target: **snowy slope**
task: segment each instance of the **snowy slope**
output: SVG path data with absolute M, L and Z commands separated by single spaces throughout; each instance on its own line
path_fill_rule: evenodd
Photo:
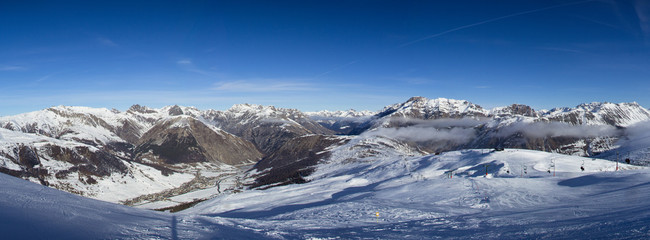
M 609 125 L 625 127 L 641 122 L 650 120 L 650 112 L 635 102 L 629 103 L 623 103 L 593 102 L 595 103 L 581 104 L 573 108 L 556 108 L 546 112 L 541 112 L 542 117 L 552 120 L 572 123 L 576 125 Z
M 341 110 L 335 111 L 331 111 L 325 110 L 314 112 L 303 112 L 307 115 L 313 118 L 351 118 L 366 117 L 371 116 L 377 114 L 377 112 L 370 111 L 366 110 L 359 111 L 352 109 L 351 109 L 343 111 Z
M 377 115 L 396 117 L 428 119 L 450 118 L 473 117 L 482 117 L 487 116 L 489 112 L 478 105 L 472 103 L 465 100 L 459 100 L 443 98 L 429 99 L 422 97 L 413 97 L 406 101 L 407 102 L 391 105 L 386 107 Z
M 78 196 L 49 188 L 6 175 L 0 173 L 0 193 L 0 231 L 3 239 L 260 239 L 266 236 L 234 226 L 226 221 L 207 223 L 196 217 L 185 217 L 171 214 L 133 208 L 90 199 Z M 217 218 L 210 221 L 222 221 Z
M 137 209 L 84 198 L 0 174 L 0 229 L 6 239 L 285 239 L 521 239 L 542 238 L 561 239 L 626 238 L 640 239 L 650 237 L 650 229 L 646 226 L 650 218 L 650 169 L 621 164 L 617 172 L 615 162 L 527 150 L 508 149 L 500 152 L 480 149 L 448 152 L 437 155 L 419 156 L 409 148 L 387 139 L 359 139 L 337 147 L 328 162 L 321 165 L 308 183 L 283 186 L 262 190 L 248 190 L 238 193 L 224 194 L 177 214 L 170 214 Z M 385 149 L 377 148 L 382 154 L 361 154 L 368 149 L 355 147 L 369 144 L 393 145 Z M 556 175 L 548 172 L 554 162 Z M 451 179 L 447 173 L 454 169 Z
M 650 170 L 621 163 L 617 172 L 615 162 L 527 150 L 507 149 L 501 153 L 488 150 L 465 150 L 421 157 L 372 157 L 351 161 L 339 159 L 323 165 L 312 176 L 312 181 L 306 184 L 282 186 L 264 190 L 252 190 L 237 194 L 218 197 L 187 210 L 183 214 L 222 217 L 259 231 L 270 232 L 287 239 L 332 238 L 410 239 L 451 238 L 465 239 L 540 238 L 616 238 L 621 236 L 641 238 L 650 236 L 646 223 L 650 218 L 650 204 L 645 201 L 650 195 Z M 452 178 L 446 173 L 450 170 L 454 170 Z M 487 173 L 485 177 L 485 164 L 489 164 Z M 551 165 L 555 163 L 555 177 Z

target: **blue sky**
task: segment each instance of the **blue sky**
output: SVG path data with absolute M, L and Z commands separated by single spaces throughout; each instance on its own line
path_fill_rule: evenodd
M 0 1 L 0 115 L 15 114 L 60 105 L 77 105 L 124 109 L 135 103 L 155 107 L 176 104 L 223 110 L 237 103 L 251 103 L 301 109 L 305 111 L 355 109 L 379 110 L 386 105 L 404 101 L 412 96 L 441 97 L 468 100 L 488 108 L 516 103 L 527 104 L 537 109 L 568 106 L 594 101 L 627 102 L 635 101 L 650 108 L 650 0 L 538 1 L 459 1 L 45 1 Z

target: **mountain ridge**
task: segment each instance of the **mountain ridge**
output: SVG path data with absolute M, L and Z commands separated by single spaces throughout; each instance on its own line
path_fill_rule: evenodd
M 272 186 L 284 183 L 298 182 L 312 172 L 314 166 L 332 157 L 330 151 L 343 142 L 352 141 L 357 138 L 377 138 L 386 140 L 377 144 L 361 143 L 353 147 L 367 149 L 364 154 L 377 154 L 373 149 L 386 145 L 394 146 L 410 153 L 422 154 L 476 148 L 521 148 L 583 156 L 593 156 L 621 148 L 618 144 L 632 134 L 628 129 L 650 120 L 650 112 L 637 103 L 585 103 L 572 108 L 556 108 L 538 111 L 527 105 L 519 104 L 487 109 L 465 100 L 438 98 L 413 97 L 402 103 L 392 104 L 377 112 L 351 110 L 310 112 L 253 104 L 236 104 L 224 111 L 174 105 L 156 108 L 135 104 L 125 111 L 103 108 L 59 106 L 17 115 L 0 117 L 0 171 L 46 185 L 88 196 L 107 199 L 116 202 L 177 187 L 194 179 L 213 181 L 214 186 L 223 178 L 238 176 L 255 187 Z M 118 191 L 122 185 L 137 190 L 139 177 L 158 183 L 143 192 L 133 191 L 107 198 L 111 191 Z M 646 151 L 642 144 L 634 146 L 635 151 Z M 241 172 L 253 167 L 258 166 L 256 171 L 246 173 Z M 102 190 L 105 184 L 112 186 L 110 191 Z M 187 192 L 193 189 L 183 189 L 175 192 Z

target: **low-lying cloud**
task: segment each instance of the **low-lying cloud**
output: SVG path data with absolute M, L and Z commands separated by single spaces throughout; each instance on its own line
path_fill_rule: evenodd
M 599 137 L 614 136 L 620 133 L 618 129 L 612 126 L 606 125 L 573 125 L 561 122 L 537 122 L 531 123 L 517 122 L 501 128 L 496 135 L 498 137 L 505 137 L 520 133 L 527 137 L 537 138 L 552 137 L 573 137 L 578 138 Z
M 366 134 L 378 135 L 402 140 L 419 142 L 430 141 L 444 141 L 457 144 L 467 143 L 475 139 L 480 132 L 483 126 L 496 126 L 490 127 L 494 132 L 487 137 L 500 138 L 521 134 L 526 137 L 533 138 L 565 137 L 574 138 L 582 138 L 603 137 L 620 136 L 623 132 L 615 127 L 608 125 L 573 125 L 562 122 L 517 122 L 496 127 L 497 123 L 484 119 L 463 118 L 461 119 L 445 119 L 427 120 L 403 118 L 393 118 L 390 125 L 406 125 L 406 127 L 380 128 L 371 131 Z M 636 126 L 635 129 L 650 129 L 650 124 Z
M 438 129 L 430 127 L 410 126 L 412 127 L 392 128 L 380 128 L 369 132 L 369 134 L 383 136 L 401 140 L 420 142 L 429 141 L 440 141 L 451 142 L 459 144 L 466 143 L 475 138 L 476 134 L 475 130 L 472 128 L 460 128 L 460 127 L 445 129 Z
M 444 119 L 439 119 L 427 120 L 407 118 L 392 118 L 389 120 L 393 123 L 413 125 L 419 127 L 445 128 L 453 128 L 457 127 L 466 128 L 475 127 L 488 122 L 488 120 L 484 119 L 465 118 L 455 119 L 446 118 Z

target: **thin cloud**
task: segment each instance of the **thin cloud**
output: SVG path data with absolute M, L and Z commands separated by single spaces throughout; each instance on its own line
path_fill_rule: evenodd
M 343 64 L 339 66 L 337 66 L 316 76 L 316 78 L 318 78 L 329 74 L 338 70 L 346 68 L 351 65 L 355 64 L 360 61 L 358 60 L 356 60 Z
M 418 142 L 431 141 L 442 141 L 460 144 L 467 143 L 476 137 L 476 131 L 471 128 L 461 128 L 439 129 L 428 127 L 417 127 L 394 128 L 379 128 L 363 134 L 365 136 L 382 136 L 401 140 Z
M 538 49 L 544 50 L 560 52 L 578 53 L 583 53 L 583 52 L 578 50 L 566 48 L 552 47 L 543 47 Z
M 182 69 L 186 71 L 210 77 L 221 77 L 221 74 L 220 74 L 216 72 L 205 70 L 198 67 L 197 67 L 191 59 L 181 59 L 177 61 L 176 60 L 176 64 Z
M 396 78 L 396 80 L 410 84 L 415 85 L 420 85 L 427 84 L 435 82 L 434 80 L 428 78 L 420 77 L 405 77 L 403 78 Z
M 178 60 L 176 63 L 180 65 L 192 65 L 192 61 L 188 59 L 180 59 L 182 60 Z
M 575 137 L 579 138 L 590 137 L 615 136 L 619 133 L 619 130 L 614 127 L 607 125 L 573 125 L 561 122 L 537 122 L 531 123 L 517 122 L 506 127 L 499 131 L 496 136 L 501 137 L 505 137 L 520 133 L 526 136 L 535 138 L 550 137 Z
M 105 46 L 112 47 L 117 47 L 120 46 L 113 41 L 107 38 L 102 37 L 98 37 L 97 40 L 99 43 Z
M 0 71 L 22 71 L 27 70 L 27 68 L 20 66 L 12 66 L 4 65 L 0 65 Z
M 438 33 L 414 40 L 398 46 L 398 48 L 402 48 L 422 41 L 438 37 L 454 32 L 465 29 L 474 27 L 493 22 L 505 19 L 523 15 L 539 12 L 561 7 L 589 2 L 593 1 L 595 0 L 586 0 L 584 1 L 580 1 L 561 4 L 551 6 L 542 8 L 525 11 L 511 14 L 494 18 L 489 19 L 482 21 L 466 25 L 461 26 L 454 28 Z
M 650 36 L 650 3 L 647 2 L 649 1 L 641 0 L 636 0 L 634 6 L 638 18 L 639 20 L 639 26 L 644 35 L 646 39 L 646 41 L 649 40 Z
M 38 83 L 42 82 L 48 79 L 54 75 L 55 74 L 49 74 L 51 75 L 47 75 L 40 78 L 35 81 Z
M 317 90 L 311 84 L 299 81 L 290 81 L 274 79 L 255 79 L 251 80 L 246 80 L 224 81 L 215 83 L 213 90 L 233 92 L 279 92 L 302 91 L 312 91 Z

